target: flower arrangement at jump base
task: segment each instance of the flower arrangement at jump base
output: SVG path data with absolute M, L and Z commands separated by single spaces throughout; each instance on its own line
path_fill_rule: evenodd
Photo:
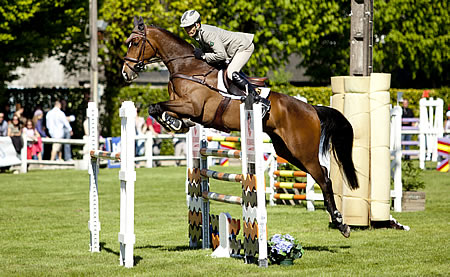
M 292 265 L 294 260 L 303 257 L 304 251 L 299 241 L 295 239 L 295 238 L 288 234 L 284 235 L 278 234 L 273 235 L 268 242 L 268 258 L 272 264 Z

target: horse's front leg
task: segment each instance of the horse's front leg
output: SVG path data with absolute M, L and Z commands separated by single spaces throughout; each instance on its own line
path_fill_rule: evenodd
M 191 101 L 181 98 L 177 98 L 179 99 L 162 102 L 151 104 L 148 108 L 149 115 L 155 118 L 159 122 L 167 129 L 170 131 L 181 132 L 185 132 L 192 124 L 187 118 L 195 117 L 195 110 L 193 105 Z

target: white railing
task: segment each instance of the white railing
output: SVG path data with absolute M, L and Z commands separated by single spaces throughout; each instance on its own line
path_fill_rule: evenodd
M 70 161 L 56 160 L 39 160 L 27 159 L 27 144 L 28 140 L 25 134 L 23 136 L 23 147 L 21 151 L 21 172 L 26 173 L 29 164 L 33 164 L 50 166 L 65 166 L 83 170 L 87 170 L 90 159 L 90 154 L 88 150 L 88 137 L 86 136 L 82 139 L 66 139 L 42 138 L 42 143 L 45 144 L 62 143 L 60 144 L 83 145 L 83 159 Z M 155 135 L 149 132 L 147 134 L 136 136 L 136 140 L 145 140 L 144 149 L 145 147 L 145 152 L 144 156 L 138 156 L 134 158 L 136 162 L 146 161 L 145 166 L 149 168 L 153 167 L 153 161 L 185 161 L 187 156 L 153 155 L 153 151 L 154 141 L 157 139 L 170 139 L 177 138 L 186 140 L 186 134 L 159 134 Z

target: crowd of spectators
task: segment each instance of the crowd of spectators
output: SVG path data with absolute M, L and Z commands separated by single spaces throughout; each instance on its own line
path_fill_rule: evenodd
M 59 138 L 70 138 L 73 134 L 72 129 L 69 122 L 74 120 L 73 116 L 66 115 L 62 109 L 62 105 L 66 103 L 63 99 L 62 101 L 55 101 L 53 109 L 47 112 L 44 118 L 44 111 L 38 105 L 29 119 L 24 115 L 24 107 L 18 102 L 12 109 L 10 105 L 6 105 L 3 110 L 0 110 L 0 136 L 6 136 L 10 137 L 17 154 L 20 154 L 24 145 L 23 134 L 27 139 L 27 159 L 31 159 L 42 160 L 44 156 L 44 149 L 42 139 L 46 137 Z M 72 160 L 70 144 L 64 145 L 64 151 L 60 143 L 53 143 L 50 160 L 62 160 L 62 154 L 64 154 L 64 160 L 68 161 Z
M 47 145 L 47 153 L 41 139 L 48 137 L 58 139 L 69 139 L 74 135 L 70 123 L 75 120 L 68 109 L 65 100 L 56 100 L 52 109 L 44 111 L 41 106 L 37 106 L 33 111 L 27 110 L 27 114 L 21 104 L 17 104 L 14 106 L 7 105 L 0 110 L 0 136 L 7 136 L 11 138 L 11 141 L 18 155 L 20 155 L 24 144 L 23 136 L 26 136 L 27 159 L 43 160 L 46 151 L 46 158 L 51 160 L 72 161 L 71 144 L 52 143 Z M 139 108 L 136 120 L 136 135 L 142 135 L 151 132 L 155 135 L 160 134 L 163 130 L 158 122 L 153 117 L 143 117 L 139 115 Z M 184 155 L 185 141 L 175 138 L 173 139 L 175 156 L 180 156 Z M 136 156 L 141 156 L 145 154 L 145 139 L 138 139 L 136 142 Z M 160 155 L 162 140 L 156 137 L 153 142 L 153 155 Z M 88 135 L 87 118 L 83 124 L 85 135 Z M 160 162 L 155 162 L 154 166 L 158 166 Z M 26 117 L 25 114 L 33 116 Z

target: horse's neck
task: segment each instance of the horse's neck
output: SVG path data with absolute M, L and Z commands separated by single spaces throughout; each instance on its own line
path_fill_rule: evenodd
M 193 55 L 193 50 L 187 42 L 184 44 L 174 35 L 167 34 L 162 31 L 158 29 L 153 29 L 157 32 L 154 34 L 148 32 L 148 36 L 151 37 L 154 35 L 159 38 L 157 41 L 159 51 L 162 58 L 171 75 L 173 74 L 180 73 L 191 75 L 201 75 L 206 73 L 213 69 L 210 65 L 195 59 Z

